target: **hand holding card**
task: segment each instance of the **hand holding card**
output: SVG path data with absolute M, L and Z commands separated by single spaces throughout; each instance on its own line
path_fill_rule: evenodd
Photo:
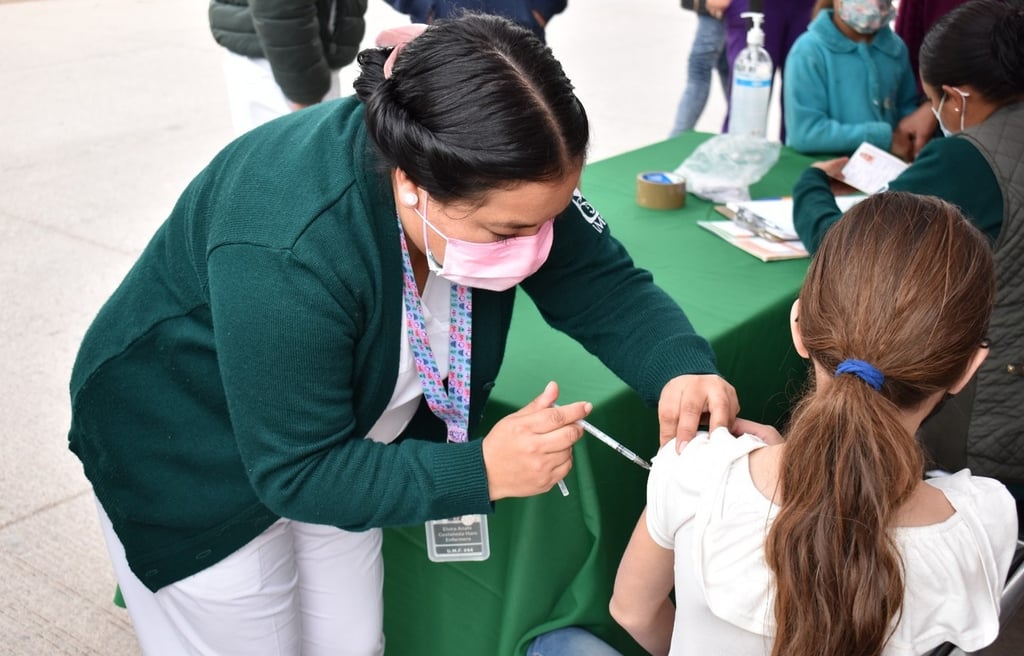
M 842 170 L 849 160 L 848 156 L 834 159 L 816 162 L 811 165 L 813 168 L 817 168 L 825 172 L 830 178 L 830 190 L 834 196 L 838 196 L 859 193 L 859 190 L 844 182 Z
M 908 167 L 907 163 L 895 156 L 871 144 L 865 142 L 860 145 L 840 171 L 841 176 L 837 176 L 826 170 L 833 177 L 837 177 L 846 184 L 866 194 L 871 194 L 886 190 L 889 183 Z

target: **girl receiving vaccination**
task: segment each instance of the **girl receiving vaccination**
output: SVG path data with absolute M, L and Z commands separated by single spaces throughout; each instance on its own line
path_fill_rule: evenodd
M 892 191 L 872 196 L 850 210 L 825 236 L 790 316 L 795 348 L 814 365 L 810 388 L 795 410 L 784 443 L 767 444 L 751 434 L 733 438 L 723 427 L 694 439 L 679 453 L 671 441 L 657 455 L 648 484 L 648 503 L 621 562 L 611 603 L 612 616 L 652 654 L 919 655 L 947 641 L 973 652 L 997 637 L 999 602 L 1014 549 L 1017 524 L 1013 500 L 1001 483 L 963 471 L 947 477 L 923 480 L 923 455 L 914 432 L 947 394 L 959 392 L 988 353 L 987 329 L 995 292 L 992 254 L 985 238 L 952 205 L 930 197 Z M 674 582 L 676 608 L 668 598 Z
M 787 145 L 803 153 L 850 154 L 864 141 L 904 158 L 911 155 L 910 137 L 897 130 L 900 120 L 918 108 L 919 98 L 906 46 L 889 27 L 894 11 L 890 0 L 835 0 L 833 10 L 833 0 L 820 0 L 816 7 L 817 15 L 805 33 L 797 39 L 786 61 L 783 87 Z

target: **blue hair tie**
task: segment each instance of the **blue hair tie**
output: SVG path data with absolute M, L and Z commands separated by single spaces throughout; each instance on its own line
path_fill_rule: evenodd
M 835 375 L 837 377 L 842 374 L 847 373 L 851 373 L 860 378 L 875 390 L 880 391 L 884 380 L 884 376 L 879 370 L 869 363 L 865 361 L 851 358 L 845 360 L 836 368 Z

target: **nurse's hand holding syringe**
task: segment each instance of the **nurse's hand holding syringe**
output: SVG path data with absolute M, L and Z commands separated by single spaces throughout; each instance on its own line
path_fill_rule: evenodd
M 507 415 L 493 425 L 481 442 L 483 461 L 487 488 L 491 502 L 508 497 L 526 497 L 549 491 L 562 479 L 566 477 L 572 466 L 572 446 L 584 435 L 584 429 L 576 422 L 586 418 L 593 406 L 588 402 L 568 403 L 557 409 L 551 406 L 559 397 L 559 386 L 551 381 L 537 397 L 517 411 Z

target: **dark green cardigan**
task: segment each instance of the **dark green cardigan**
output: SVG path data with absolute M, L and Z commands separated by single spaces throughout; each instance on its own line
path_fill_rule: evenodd
M 890 183 L 889 189 L 939 197 L 959 207 L 972 222 L 994 242 L 998 236 L 1003 220 L 1003 204 L 1001 188 L 990 166 L 978 149 L 966 139 L 954 136 L 934 139 L 925 146 L 911 166 Z M 805 171 L 793 189 L 794 207 L 794 224 L 798 234 L 811 253 L 815 253 L 825 233 L 842 215 L 829 188 L 829 178 L 823 171 L 812 167 Z
M 233 142 L 195 179 L 86 334 L 71 378 L 72 420 L 69 440 L 126 550 L 131 569 L 153 591 L 198 571 L 231 554 L 280 517 L 359 530 L 491 510 L 480 440 L 446 445 L 443 425 L 422 409 L 394 445 L 362 439 L 387 406 L 396 382 L 402 327 L 402 269 L 395 207 L 388 175 L 378 166 L 364 128 L 361 105 L 351 97 L 295 113 L 262 126 Z M 679 374 L 715 372 L 712 352 L 675 303 L 654 285 L 648 272 L 636 268 L 602 221 L 580 211 L 576 201 L 555 221 L 554 244 L 548 262 L 523 285 L 549 323 L 575 337 L 652 403 L 668 380 Z M 471 434 L 476 428 L 502 360 L 515 293 L 474 290 Z

